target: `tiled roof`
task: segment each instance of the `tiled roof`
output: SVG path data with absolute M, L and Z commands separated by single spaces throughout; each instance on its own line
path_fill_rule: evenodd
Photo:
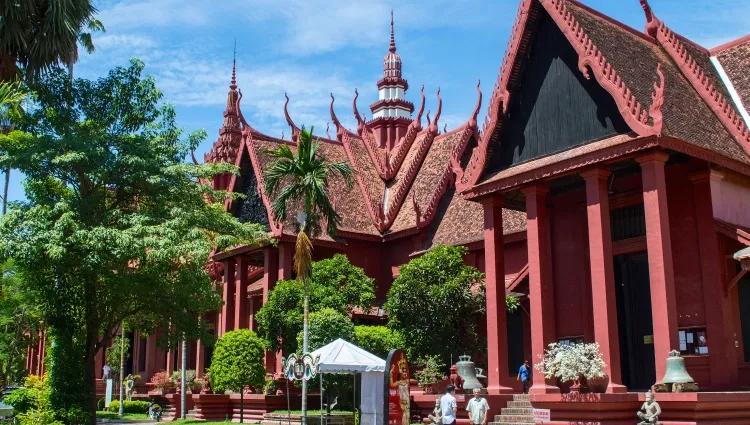
M 717 53 L 716 56 L 730 80 L 743 105 L 746 110 L 750 108 L 750 37 L 746 37 L 744 41 Z

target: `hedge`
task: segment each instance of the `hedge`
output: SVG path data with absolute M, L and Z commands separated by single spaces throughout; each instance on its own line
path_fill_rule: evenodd
M 148 405 L 151 404 L 147 401 L 129 401 L 125 400 L 124 403 L 124 413 L 148 414 Z M 119 412 L 119 401 L 112 401 L 109 407 L 109 411 L 114 412 Z

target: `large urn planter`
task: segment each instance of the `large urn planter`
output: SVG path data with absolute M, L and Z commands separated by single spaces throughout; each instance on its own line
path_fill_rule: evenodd
M 609 376 L 605 374 L 603 377 L 594 377 L 587 379 L 588 387 L 591 393 L 596 393 L 598 394 L 605 393 L 609 384 L 610 380 Z

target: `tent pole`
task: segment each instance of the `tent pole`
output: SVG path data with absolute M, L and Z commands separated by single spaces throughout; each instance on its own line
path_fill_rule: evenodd
M 288 379 L 285 374 L 286 390 L 287 401 L 288 415 L 288 425 L 291 425 L 291 420 L 290 403 L 289 384 L 289 379 Z M 285 373 L 286 375 L 286 370 Z
M 323 425 L 323 375 L 324 374 L 320 373 L 320 424 L 318 425 Z

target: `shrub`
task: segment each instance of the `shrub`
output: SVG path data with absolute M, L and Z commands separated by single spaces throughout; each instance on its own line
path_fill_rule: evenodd
M 564 382 L 578 381 L 581 375 L 587 379 L 603 377 L 606 364 L 603 360 L 598 343 L 585 343 L 572 345 L 562 345 L 555 343 L 551 343 L 545 351 L 544 358 L 534 367 L 548 379 L 555 377 L 559 378 Z
M 186 388 L 191 388 L 193 383 L 196 378 L 196 370 L 186 370 Z M 181 369 L 177 369 L 179 370 L 174 371 L 171 377 L 171 380 L 176 387 L 180 387 L 181 375 Z
M 97 400 L 97 410 L 100 411 L 104 411 L 105 409 L 105 398 L 103 397 Z
M 327 308 L 320 311 L 310 314 L 309 325 L 309 351 L 314 351 L 339 338 L 349 341 L 356 341 L 356 335 L 354 326 L 349 317 L 331 308 Z M 301 331 L 297 338 L 300 351 L 303 345 L 303 334 Z
M 125 400 L 123 404 L 124 412 L 125 413 L 145 414 L 148 413 L 148 408 L 149 402 L 145 401 L 129 401 Z M 114 412 L 119 412 L 119 401 L 114 401 L 110 402 L 109 411 Z
M 166 371 L 162 371 L 155 373 L 152 377 L 150 381 L 156 388 L 162 391 L 166 389 L 170 388 L 174 385 L 172 381 L 170 376 L 168 375 Z
M 405 349 L 405 344 L 403 338 L 400 333 L 385 326 L 374 326 L 360 325 L 355 327 L 356 342 L 362 348 L 382 358 L 387 356 L 391 349 Z
M 442 370 L 445 366 L 441 364 L 438 356 L 425 356 L 424 367 L 423 369 L 415 373 L 415 377 L 420 387 L 425 387 L 437 383 L 443 376 Z
M 258 388 L 263 386 L 265 377 L 264 356 L 264 346 L 262 340 L 251 330 L 243 329 L 229 332 L 225 334 L 217 341 L 210 368 L 211 372 L 210 378 L 213 390 L 217 393 L 222 393 L 227 390 L 239 392 L 246 386 L 252 386 Z
M 25 413 L 32 409 L 37 407 L 40 403 L 42 394 L 38 389 L 28 388 L 19 388 L 13 391 L 3 399 L 4 403 L 12 406 L 16 415 Z

